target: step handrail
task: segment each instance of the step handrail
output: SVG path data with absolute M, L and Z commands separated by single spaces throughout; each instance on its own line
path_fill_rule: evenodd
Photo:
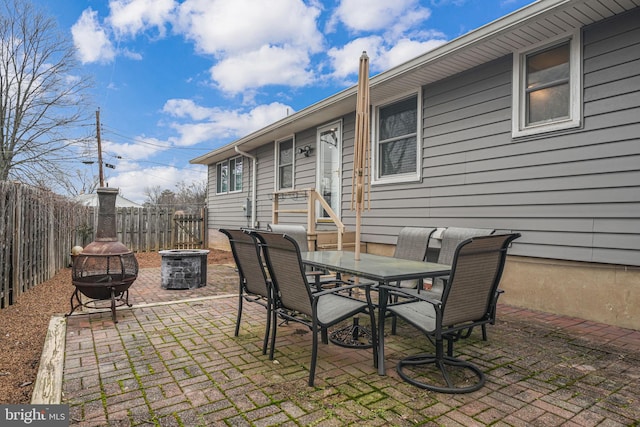
M 316 201 L 318 201 L 336 227 L 338 232 L 338 250 L 342 250 L 342 246 L 343 235 L 345 231 L 345 227 L 341 220 L 324 198 L 324 197 L 313 188 L 307 188 L 303 189 L 283 190 L 273 192 L 273 200 L 272 223 L 278 225 L 279 213 L 307 213 L 307 234 L 316 235 Z M 300 210 L 291 209 L 279 210 L 279 199 L 287 197 L 303 195 L 307 201 L 307 209 L 298 209 Z

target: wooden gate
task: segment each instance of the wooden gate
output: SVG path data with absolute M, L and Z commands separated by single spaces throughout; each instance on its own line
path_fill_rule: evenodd
M 173 214 L 172 248 L 176 249 L 207 249 L 206 216 L 206 210 L 202 209 L 199 214 L 189 214 L 178 211 Z

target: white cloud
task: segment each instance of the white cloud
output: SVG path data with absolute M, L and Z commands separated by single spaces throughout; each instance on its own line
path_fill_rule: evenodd
M 204 107 L 197 105 L 194 101 L 187 99 L 170 99 L 164 104 L 162 111 L 175 117 L 183 118 L 188 117 L 194 120 L 203 120 L 211 116 L 215 110 L 211 108 Z
M 334 70 L 333 77 L 339 80 L 344 79 L 355 74 L 357 76 L 359 65 L 359 59 L 363 51 L 366 51 L 370 59 L 370 67 L 374 70 L 374 64 L 378 64 L 378 58 L 382 49 L 383 39 L 378 36 L 372 36 L 355 39 L 341 48 L 332 48 L 326 53 L 330 57 L 331 65 Z
M 431 4 L 435 7 L 441 7 L 451 5 L 457 6 L 461 6 L 465 4 L 467 0 L 431 0 Z M 511 0 L 514 1 L 516 0 Z
M 391 48 L 385 51 L 378 60 L 377 68 L 388 69 L 401 64 L 407 61 L 425 53 L 445 43 L 447 41 L 443 39 L 434 39 L 421 42 L 407 39 L 402 39 Z
M 237 93 L 248 89 L 271 85 L 303 86 L 311 81 L 313 75 L 308 69 L 310 62 L 308 54 L 305 50 L 270 46 L 265 45 L 258 50 L 225 58 L 214 65 L 210 70 L 211 76 L 221 90 L 231 93 Z
M 158 166 L 146 168 L 141 168 L 139 164 L 129 164 L 127 169 L 107 178 L 110 187 L 119 188 L 123 196 L 138 203 L 142 203 L 146 200 L 145 189 L 159 186 L 164 189 L 169 189 L 174 190 L 177 183 L 184 181 L 190 182 L 206 180 L 207 176 L 206 168 L 202 167 L 182 169 L 172 166 Z
M 266 44 L 281 46 L 302 46 L 309 51 L 316 52 L 322 48 L 323 38 L 315 24 L 321 10 L 314 6 L 307 6 L 302 0 L 274 0 L 266 1 L 244 0 L 186 0 L 181 4 L 175 26 L 176 30 L 195 42 L 197 50 L 203 53 L 215 55 L 230 55 L 255 50 Z
M 422 54 L 446 42 L 446 40 L 439 38 L 422 41 L 402 39 L 390 46 L 385 45 L 385 39 L 379 36 L 372 36 L 355 39 L 341 48 L 332 48 L 327 52 L 334 70 L 333 77 L 338 80 L 344 80 L 349 84 L 353 84 L 358 73 L 359 61 L 362 51 L 366 51 L 369 57 L 371 75 L 383 71 L 401 64 Z M 353 81 L 348 81 L 348 77 L 354 77 Z
M 342 0 L 335 12 L 335 16 L 349 29 L 360 32 L 365 31 L 383 31 L 400 24 L 406 27 L 416 21 L 428 19 L 430 13 L 429 9 L 420 6 L 418 0 L 397 0 L 393 1 L 383 0 Z M 408 19 L 410 23 L 404 24 Z
M 133 143 L 119 143 L 108 140 L 104 140 L 102 143 L 102 148 L 105 155 L 120 156 L 125 160 L 131 161 L 138 160 L 143 160 L 170 149 L 170 145 L 168 142 L 148 137 L 141 136 L 134 138 L 135 142 Z
M 260 105 L 249 111 L 233 110 L 225 110 L 218 108 L 211 108 L 199 106 L 190 100 L 180 99 L 168 100 L 162 111 L 176 118 L 190 119 L 189 123 L 174 121 L 168 125 L 178 133 L 177 137 L 170 138 L 170 142 L 176 146 L 186 147 L 205 142 L 222 141 L 244 135 L 270 124 L 286 116 L 293 111 L 291 107 L 277 102 L 266 105 Z
M 152 28 L 156 28 L 162 37 L 165 33 L 165 27 L 176 7 L 177 3 L 173 0 L 112 0 L 109 2 L 110 14 L 108 20 L 115 32 L 121 34 L 132 36 Z
M 425 22 L 431 17 L 431 11 L 425 8 L 417 7 L 406 10 L 388 30 L 386 30 L 386 37 L 391 37 L 394 39 L 406 36 L 410 29 L 424 27 Z
M 74 43 L 82 63 L 100 62 L 105 63 L 111 62 L 115 56 L 115 51 L 105 29 L 101 27 L 97 19 L 97 12 L 89 8 L 84 10 L 81 16 L 71 29 Z
M 143 58 L 142 54 L 138 53 L 139 52 L 132 51 L 126 48 L 122 49 L 121 50 L 122 55 L 130 59 L 135 60 L 142 60 Z
M 350 40 L 345 46 L 330 48 L 327 53 L 333 72 L 332 77 L 349 83 L 348 78 L 357 76 L 358 59 L 362 51 L 366 51 L 370 59 L 370 69 L 372 74 L 386 70 L 418 56 L 445 42 L 447 38 L 441 33 L 425 28 L 425 22 L 430 18 L 431 12 L 428 8 L 422 7 L 418 0 L 399 0 L 392 2 L 385 0 L 342 0 L 335 11 L 328 26 L 335 26 L 338 21 L 354 32 L 371 34 Z
M 319 7 L 305 4 L 302 0 L 274 0 L 262 2 L 245 0 L 186 0 L 180 7 L 174 30 L 181 33 L 194 42 L 198 52 L 214 56 L 218 61 L 210 68 L 210 74 L 215 86 L 228 93 L 239 93 L 258 87 L 277 84 L 296 86 L 306 85 L 311 79 L 309 55 L 321 51 L 325 40 L 317 27 L 317 20 L 320 15 Z
M 314 2 L 308 4 L 301 0 L 272 0 L 268 2 L 257 2 L 253 0 L 184 0 L 181 4 L 175 0 L 109 0 L 110 14 L 104 22 L 104 27 L 100 26 L 96 13 L 88 9 L 74 27 L 78 27 L 76 42 L 84 62 L 110 62 L 117 54 L 136 60 L 142 60 L 142 55 L 124 46 L 127 40 L 154 29 L 163 37 L 170 24 L 174 33 L 194 42 L 195 50 L 202 54 L 209 55 L 216 60 L 210 70 L 210 75 L 215 86 L 228 93 L 251 92 L 252 88 L 276 84 L 299 86 L 305 85 L 311 80 L 310 55 L 320 52 L 324 46 L 324 37 L 316 26 L 321 12 L 321 5 Z M 108 36 L 107 28 L 121 38 L 119 44 L 123 47 L 116 53 Z
M 228 129 L 222 128 L 219 123 L 213 122 L 187 123 L 177 123 L 175 122 L 170 125 L 179 135 L 179 137 L 172 137 L 168 139 L 176 146 L 185 147 L 192 146 L 204 142 L 215 140 L 219 138 L 225 138 L 229 136 Z

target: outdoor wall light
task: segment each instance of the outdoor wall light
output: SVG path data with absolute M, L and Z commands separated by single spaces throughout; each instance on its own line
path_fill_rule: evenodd
M 304 154 L 305 157 L 309 157 L 311 153 L 312 149 L 310 146 L 307 145 L 303 147 L 297 149 L 298 154 Z

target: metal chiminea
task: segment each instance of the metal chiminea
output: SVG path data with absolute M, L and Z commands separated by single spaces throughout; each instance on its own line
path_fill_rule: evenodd
M 128 300 L 128 289 L 136 279 L 138 274 L 138 263 L 134 253 L 117 240 L 116 223 L 116 208 L 115 204 L 118 193 L 118 188 L 99 188 L 97 191 L 99 203 L 98 220 L 95 240 L 84 248 L 82 252 L 74 258 L 72 270 L 72 281 L 76 289 L 71 298 L 71 313 L 80 306 L 86 306 L 90 308 L 97 308 L 97 302 L 103 300 L 111 300 L 112 320 L 117 323 L 115 307 L 125 304 L 130 307 Z M 80 297 L 80 293 L 92 300 L 82 303 Z M 73 305 L 75 297 L 77 304 Z

